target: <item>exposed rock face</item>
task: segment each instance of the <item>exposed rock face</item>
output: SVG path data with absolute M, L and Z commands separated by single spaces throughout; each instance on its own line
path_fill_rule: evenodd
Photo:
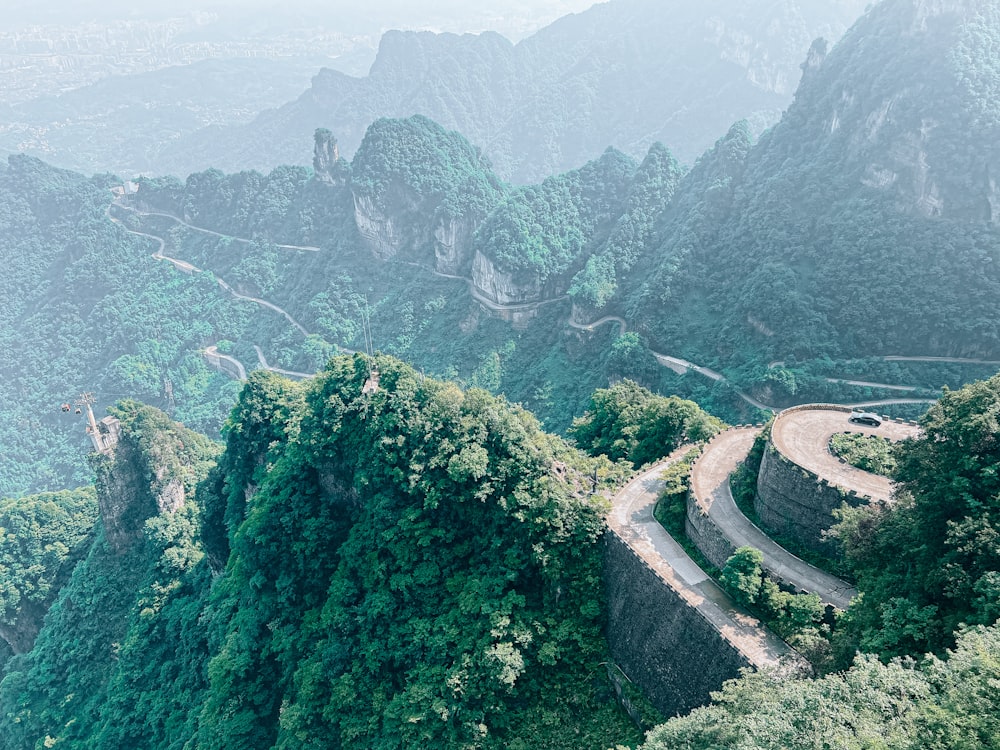
M 768 49 L 767 38 L 752 35 L 749 31 L 736 27 L 728 27 L 724 19 L 720 17 L 708 18 L 705 24 L 707 41 L 718 48 L 718 53 L 721 60 L 738 65 L 746 70 L 746 79 L 755 87 L 765 92 L 783 95 L 790 95 L 798 82 L 791 74 L 791 69 L 783 60 L 776 56 Z M 768 29 L 767 37 L 774 36 L 778 29 Z
M 542 287 L 536 277 L 526 283 L 516 281 L 512 273 L 500 271 L 492 261 L 480 252 L 476 250 L 473 262 L 472 277 L 476 292 L 497 304 L 505 305 L 536 302 L 540 300 L 542 295 Z
M 321 128 L 316 130 L 314 137 L 315 144 L 313 162 L 314 174 L 316 179 L 327 184 L 336 185 L 344 185 L 347 175 L 347 168 L 341 160 L 337 140 L 329 130 Z
M 374 199 L 368 196 L 354 194 L 355 222 L 359 232 L 374 254 L 381 260 L 385 260 L 395 257 L 403 246 L 403 235 L 391 216 L 385 214 L 376 203 Z
M 7 643 L 14 654 L 20 654 L 25 653 L 31 649 L 39 632 L 48 608 L 48 603 L 36 602 L 25 602 L 19 609 L 17 617 L 12 624 L 0 620 L 0 637 Z
M 975 8 L 975 4 L 982 0 L 915 0 L 914 7 L 913 31 L 927 31 L 927 23 L 929 19 L 949 13 L 962 12 Z
M 427 215 L 432 213 L 432 207 L 405 189 L 396 189 L 389 192 L 390 198 L 379 200 L 365 194 L 354 193 L 355 223 L 361 236 L 377 258 L 385 260 L 403 256 L 431 267 L 438 272 L 449 275 L 468 275 L 472 262 L 471 240 L 478 223 L 471 217 L 439 219 L 434 226 Z
M 467 272 L 473 255 L 471 251 L 471 238 L 476 228 L 472 221 L 453 219 L 447 221 L 441 220 L 433 232 L 434 238 L 435 270 L 441 273 L 452 275 L 461 275 L 463 271 Z
M 134 426 L 126 426 L 124 418 L 122 437 L 114 451 L 95 458 L 98 507 L 107 542 L 116 553 L 124 553 L 143 540 L 145 522 L 154 516 L 174 513 L 183 507 L 188 490 L 193 489 L 194 473 L 193 467 L 205 460 L 195 458 L 187 446 L 206 440 L 170 421 L 164 414 L 148 407 L 144 407 Z
M 149 483 L 144 479 L 141 459 L 131 442 L 121 443 L 115 454 L 102 462 L 98 467 L 96 481 L 99 511 L 108 544 L 117 552 L 124 552 L 141 536 L 143 524 L 156 510 L 148 495 Z

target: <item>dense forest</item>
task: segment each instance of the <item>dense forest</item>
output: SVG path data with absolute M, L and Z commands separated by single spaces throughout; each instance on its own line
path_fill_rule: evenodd
M 102 516 L 88 550 L 52 608 L 33 650 L 13 657 L 0 686 L 0 735 L 3 747 L 226 747 L 606 747 L 638 734 L 619 705 L 602 663 L 608 659 L 601 631 L 600 538 L 606 504 L 593 480 L 608 459 L 590 459 L 539 428 L 532 415 L 484 392 L 436 381 L 386 356 L 373 361 L 360 355 L 335 357 L 318 377 L 300 385 L 268 373 L 253 374 L 227 424 L 225 452 L 152 408 L 124 401 L 115 409 L 123 434 L 113 457 L 95 456 Z M 362 392 L 373 366 L 381 373 L 377 392 Z
M 509 183 L 472 140 L 421 115 L 372 121 L 347 160 L 330 129 L 310 129 L 313 165 L 138 179 L 136 189 L 110 176 L 83 177 L 19 154 L 0 167 L 0 254 L 5 260 L 0 317 L 0 454 L 0 748 L 596 748 L 999 748 L 1000 528 L 1000 234 L 998 68 L 1000 9 L 974 0 L 883 0 L 835 45 L 813 44 L 794 103 L 756 143 L 757 124 L 739 121 L 687 170 L 663 143 L 644 144 L 637 155 L 602 146 L 587 163 L 523 186 Z M 719 577 L 738 601 L 802 620 L 824 649 L 814 678 L 791 680 L 747 672 L 686 717 L 660 717 L 614 668 L 604 634 L 602 560 L 607 500 L 642 466 L 775 408 L 806 401 L 924 400 L 902 408 L 923 411 L 921 436 L 894 446 L 839 438 L 835 450 L 897 482 L 892 502 L 840 511 L 832 535 L 843 549 L 840 564 L 861 593 L 843 613 L 824 612 L 815 595 L 799 597 L 766 578 L 752 548 L 739 549 Z M 90 397 L 122 425 L 115 450 L 91 454 L 84 421 Z M 659 515 L 681 528 L 692 450 L 671 469 Z M 746 470 L 736 492 L 754 492 Z
M 198 429 L 217 432 L 238 391 L 238 385 L 210 370 L 196 351 L 208 341 L 239 337 L 248 325 L 247 309 L 215 293 L 212 278 L 184 276 L 150 260 L 151 241 L 135 239 L 110 222 L 106 214 L 112 182 L 106 177 L 89 178 L 53 168 L 29 157 L 16 156 L 0 169 L 0 250 L 6 271 L 0 280 L 5 303 L 0 314 L 0 391 L 5 417 L 0 423 L 0 443 L 4 459 L 0 464 L 0 497 L 78 486 L 91 476 L 83 458 L 91 445 L 84 432 L 84 416 L 60 410 L 63 404 L 73 405 L 82 392 L 93 392 L 100 409 L 124 395 L 146 399 L 165 406 L 172 401 L 175 416 Z
M 996 78 L 995 44 L 1000 37 L 1000 16 L 995 4 L 955 2 L 934 11 L 925 3 L 901 1 L 877 4 L 832 50 L 817 42 L 810 54 L 796 98 L 780 122 L 751 147 L 748 129 L 739 126 L 702 158 L 679 187 L 680 198 L 666 212 L 656 252 L 648 253 L 626 294 L 628 308 L 655 339 L 689 337 L 714 345 L 704 356 L 729 361 L 765 356 L 786 361 L 896 354 L 932 354 L 997 359 L 1000 343 L 994 303 L 1000 290 L 1000 237 L 994 173 L 1000 163 L 1000 136 L 994 98 L 974 94 Z

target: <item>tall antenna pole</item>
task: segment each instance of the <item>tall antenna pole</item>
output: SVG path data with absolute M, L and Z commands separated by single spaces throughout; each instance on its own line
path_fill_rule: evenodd
M 89 425 L 89 431 L 96 449 L 101 452 L 104 448 L 100 433 L 99 434 L 97 423 L 93 413 L 92 406 L 96 400 L 94 396 L 91 392 L 84 392 L 78 398 L 76 402 L 76 407 L 85 408 Z
M 373 357 L 373 343 L 371 330 L 370 313 L 367 296 L 365 294 L 365 306 L 363 316 L 363 332 L 365 340 L 366 352 L 369 358 Z

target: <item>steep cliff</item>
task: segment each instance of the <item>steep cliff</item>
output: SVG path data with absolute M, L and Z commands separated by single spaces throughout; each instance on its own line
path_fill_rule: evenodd
M 772 358 L 914 353 L 993 358 L 1000 350 L 1000 330 L 993 301 L 1000 292 L 1000 235 L 996 215 L 996 175 L 1000 169 L 1000 109 L 996 105 L 1000 74 L 995 48 L 1000 39 L 1000 10 L 991 2 L 886 0 L 872 8 L 831 50 L 817 42 L 806 60 L 802 82 L 784 118 L 752 148 L 742 148 L 738 166 L 723 179 L 709 179 L 706 168 L 717 161 L 725 140 L 689 173 L 661 224 L 661 241 L 649 248 L 642 274 L 630 280 L 632 309 L 662 340 L 712 340 L 697 356 L 733 361 L 754 350 Z
M 99 456 L 97 497 L 100 513 L 93 536 L 88 537 L 84 556 L 60 591 L 32 648 L 10 660 L 0 690 L 2 746 L 18 750 L 57 741 L 88 747 L 151 747 L 173 721 L 182 726 L 198 703 L 190 700 L 203 689 L 205 626 L 195 613 L 207 591 L 207 567 L 196 539 L 199 513 L 189 498 L 218 453 L 217 445 L 169 420 L 163 413 L 135 402 L 122 402 L 116 412 L 123 429 L 116 452 Z M 160 690 L 173 695 L 170 705 L 149 698 Z M 136 738 L 136 726 L 159 727 Z
M 487 160 L 465 138 L 417 115 L 405 120 L 380 120 L 373 123 L 352 162 L 352 188 L 357 228 L 376 256 L 383 260 L 396 257 L 423 262 L 443 273 L 469 272 L 473 254 L 469 241 L 475 228 L 506 192 L 506 188 L 493 173 Z

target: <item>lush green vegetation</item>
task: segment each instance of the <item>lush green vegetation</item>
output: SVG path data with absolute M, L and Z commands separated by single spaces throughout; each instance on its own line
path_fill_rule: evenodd
M 736 602 L 758 615 L 773 630 L 810 661 L 817 670 L 824 671 L 832 664 L 829 624 L 825 622 L 825 608 L 817 594 L 797 594 L 783 590 L 763 570 L 763 552 L 749 546 L 737 548 L 719 573 L 719 581 Z
M 894 506 L 846 510 L 838 531 L 865 597 L 852 612 L 853 635 L 861 649 L 886 656 L 940 652 L 954 644 L 954 633 L 961 624 L 992 624 L 1000 615 L 1000 556 L 994 543 L 1000 524 L 1000 486 L 997 479 L 1000 432 L 996 417 L 1000 402 L 1000 376 L 946 394 L 922 420 L 923 433 L 919 438 L 899 444 L 894 451 L 897 463 L 895 478 L 902 489 Z
M 1000 676 L 1000 628 L 974 628 L 959 636 L 956 648 L 943 659 L 931 657 L 918 666 L 912 660 L 897 660 L 885 665 L 870 655 L 859 655 L 849 670 L 832 674 L 818 680 L 787 680 L 760 672 L 726 684 L 712 705 L 658 727 L 649 734 L 641 750 L 705 750 L 719 748 L 739 748 L 747 750 L 804 750 L 821 747 L 861 750 L 865 748 L 892 748 L 896 750 L 953 750 L 957 748 L 997 748 L 1000 729 L 997 720 L 1000 698 L 995 686 Z
M 6 748 L 30 748 L 63 745 L 69 747 L 167 747 L 180 736 L 188 735 L 206 688 L 204 665 L 207 631 L 203 600 L 212 582 L 198 538 L 198 507 L 189 501 L 174 513 L 158 512 L 164 489 L 176 480 L 189 498 L 219 452 L 217 444 L 172 422 L 162 412 L 129 401 L 115 411 L 124 428 L 115 463 L 102 456 L 96 460 L 103 507 L 112 508 L 117 533 L 113 544 L 105 533 L 108 517 L 97 524 L 95 538 L 50 610 L 32 652 L 11 658 L 0 684 L 0 732 Z
M 603 664 L 600 537 L 607 503 L 594 491 L 610 490 L 621 475 L 541 431 L 532 415 L 486 393 L 432 380 L 389 357 L 379 357 L 380 390 L 362 394 L 371 363 L 359 355 L 334 358 L 318 378 L 301 386 L 265 372 L 252 375 L 226 428 L 227 448 L 212 468 L 218 448 L 151 409 L 128 401 L 117 408 L 124 432 L 114 459 L 98 458 L 98 490 L 115 518 L 105 515 L 92 548 L 54 604 L 34 651 L 12 659 L 0 689 L 0 732 L 10 746 L 261 748 L 270 747 L 360 747 L 604 748 L 637 734 L 619 705 Z M 186 489 L 184 506 L 172 512 L 162 504 L 178 481 Z
M 400 208 L 391 203 L 414 195 L 419 199 L 433 198 L 435 205 L 421 207 L 422 216 L 416 221 L 425 221 L 428 217 L 444 221 L 470 215 L 484 217 L 504 194 L 506 188 L 493 173 L 487 160 L 461 134 L 446 131 L 437 124 L 420 115 L 405 120 L 379 119 L 370 126 L 352 164 L 353 183 L 359 195 L 370 197 L 378 207 Z
M 653 242 L 655 235 L 655 220 L 670 202 L 683 174 L 683 170 L 668 149 L 659 143 L 654 143 L 636 171 L 621 211 L 605 243 L 588 258 L 585 267 L 574 276 L 569 293 L 576 303 L 598 310 L 606 306 L 618 291 L 618 277 L 628 272 L 635 265 L 646 246 Z
M 833 454 L 843 459 L 849 464 L 862 470 L 886 476 L 892 476 L 895 470 L 896 462 L 893 453 L 893 447 L 891 441 L 876 435 L 866 435 L 854 433 L 833 434 L 830 441 L 830 449 Z
M 972 177 L 981 163 L 999 158 L 994 98 L 976 104 L 968 92 L 990 80 L 995 67 L 984 51 L 1000 39 L 997 10 L 980 5 L 933 16 L 934 21 L 909 33 L 915 11 L 910 0 L 891 0 L 876 5 L 821 62 L 818 50 L 784 119 L 751 147 L 746 127 L 736 128 L 700 160 L 683 180 L 658 226 L 660 239 L 625 285 L 629 311 L 649 332 L 655 348 L 668 340 L 690 342 L 692 360 L 733 366 L 749 361 L 758 367 L 739 384 L 773 390 L 776 404 L 790 401 L 765 366 L 771 360 L 827 360 L 905 354 L 1000 358 L 1000 335 L 993 302 L 1000 291 L 1000 242 L 988 184 Z M 923 142 L 920 123 L 940 123 Z M 893 144 L 913 138 L 913 150 L 893 151 Z M 851 370 L 828 374 L 859 379 Z M 799 391 L 808 400 L 822 393 Z M 889 101 L 894 115 L 882 117 Z
M 594 252 L 594 243 L 609 233 L 612 224 L 623 212 L 622 199 L 636 172 L 636 163 L 619 152 L 609 149 L 602 157 L 577 170 L 546 179 L 542 184 L 518 189 L 489 216 L 476 233 L 476 245 L 497 261 L 499 269 L 524 274 L 543 282 L 580 264 L 581 259 Z
M 614 460 L 627 460 L 637 467 L 651 463 L 667 455 L 685 442 L 701 442 L 709 439 L 725 426 L 720 420 L 704 412 L 695 403 L 674 397 L 657 396 L 631 380 L 624 380 L 608 388 L 595 391 L 585 414 L 574 421 L 568 432 L 579 447 L 592 455 L 605 455 Z
M 42 617 L 75 565 L 89 546 L 97 513 L 96 499 L 92 487 L 77 490 L 43 494 L 21 498 L 0 500 L 0 636 L 18 651 L 29 648 L 41 624 Z M 0 657 L 0 667 L 6 658 Z

